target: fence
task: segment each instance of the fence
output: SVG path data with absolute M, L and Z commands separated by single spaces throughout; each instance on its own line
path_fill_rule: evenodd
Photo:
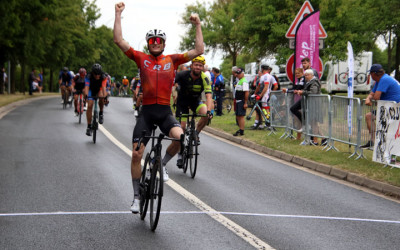
M 280 138 L 293 138 L 293 131 L 304 131 L 305 141 L 306 144 L 310 143 L 311 137 L 315 137 L 328 140 L 324 149 L 328 151 L 333 149 L 339 151 L 335 146 L 335 142 L 340 142 L 354 147 L 354 153 L 348 157 L 357 156 L 356 159 L 363 157 L 363 150 L 361 146 L 372 140 L 375 133 L 374 118 L 372 121 L 371 132 L 369 130 L 365 121 L 365 117 L 369 112 L 374 113 L 376 109 L 376 102 L 371 106 L 366 106 L 365 101 L 358 98 L 351 98 L 340 96 L 320 95 L 309 95 L 301 99 L 301 104 L 303 115 L 303 123 L 300 122 L 297 117 L 292 114 L 290 108 L 295 102 L 299 101 L 299 97 L 291 92 L 285 94 L 281 91 L 272 91 L 269 102 L 271 111 L 270 123 L 272 128 L 284 128 L 285 130 Z

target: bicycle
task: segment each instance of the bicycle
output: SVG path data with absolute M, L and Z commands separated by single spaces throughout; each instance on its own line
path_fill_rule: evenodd
M 196 134 L 195 117 L 207 117 L 207 115 L 198 115 L 195 113 L 190 114 L 180 114 L 179 120 L 180 122 L 182 117 L 187 117 L 187 124 L 185 133 L 184 146 L 182 153 L 183 168 L 183 172 L 186 173 L 189 165 L 190 169 L 191 178 L 195 177 L 197 169 L 197 161 L 199 153 L 198 152 L 198 139 Z
M 91 124 L 92 134 L 94 145 L 96 142 L 96 133 L 98 129 L 98 123 L 99 113 L 97 109 L 97 107 L 98 97 L 92 97 L 94 100 L 94 105 L 92 120 Z
M 362 84 L 366 82 L 367 78 L 367 75 L 364 73 L 353 72 L 355 76 L 354 79 L 358 84 Z M 339 82 L 343 84 L 347 84 L 348 82 L 349 72 L 347 71 L 348 72 L 343 72 L 339 74 Z
M 83 98 L 83 94 L 84 93 L 80 92 L 78 98 L 78 103 L 77 110 L 79 114 L 79 124 L 81 124 L 81 119 L 83 112 L 84 107 Z
M 156 127 L 154 126 L 152 130 L 151 136 L 146 136 L 146 130 L 143 131 L 135 150 L 138 151 L 144 138 L 148 138 L 152 140 L 152 147 L 149 153 L 147 153 L 145 159 L 140 180 L 140 216 L 141 220 L 145 219 L 147 213 L 149 202 L 150 204 L 150 227 L 153 232 L 156 228 L 157 227 L 160 215 L 163 192 L 163 173 L 161 152 L 162 150 L 162 140 L 181 141 L 181 152 L 182 150 L 182 144 L 185 136 L 182 134 L 180 139 L 176 139 L 165 136 L 165 134 L 161 133 L 157 136 L 155 136 L 155 131 Z M 157 144 L 154 143 L 157 138 Z
M 260 111 L 261 115 L 263 118 L 267 127 L 270 127 L 270 114 L 261 107 L 263 102 L 260 100 L 258 101 L 256 101 L 251 111 L 246 117 L 247 120 L 251 120 L 252 115 L 253 113 L 256 109 Z M 260 124 L 260 122 L 257 126 L 257 129 Z M 251 98 L 254 99 L 256 98 Z
M 68 97 L 67 92 L 68 94 L 66 87 L 64 91 L 62 88 L 61 92 L 62 90 L 62 97 L 63 101 L 62 106 L 63 104 L 63 109 L 66 109 L 67 107 L 68 101 Z

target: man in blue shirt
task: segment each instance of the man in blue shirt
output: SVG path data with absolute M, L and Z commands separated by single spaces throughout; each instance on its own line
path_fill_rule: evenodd
M 372 103 L 372 100 L 379 100 L 394 101 L 399 104 L 400 100 L 400 84 L 397 80 L 385 73 L 383 67 L 379 64 L 372 64 L 370 71 L 371 78 L 376 82 L 371 92 L 366 99 L 365 104 L 371 107 Z M 374 125 L 372 121 L 376 114 L 376 111 L 367 113 L 365 118 L 367 125 L 369 131 L 371 135 L 371 140 L 361 147 L 364 148 L 368 148 L 373 146 L 375 137 L 372 134 L 372 127 L 374 132 L 375 130 Z
M 221 116 L 222 114 L 222 107 L 223 99 L 225 92 L 224 78 L 223 77 L 220 73 L 219 69 L 217 68 L 213 68 L 212 71 L 214 75 L 213 87 L 215 98 L 217 102 L 217 107 L 216 114 L 217 116 Z

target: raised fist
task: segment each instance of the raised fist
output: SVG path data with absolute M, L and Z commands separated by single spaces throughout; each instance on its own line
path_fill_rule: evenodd
M 126 5 L 122 2 L 118 2 L 120 3 L 115 4 L 115 11 L 118 12 L 122 12 L 124 10 L 125 6 Z
M 198 14 L 196 13 L 192 13 L 190 17 L 190 22 L 191 20 L 192 24 L 200 24 L 200 19 Z

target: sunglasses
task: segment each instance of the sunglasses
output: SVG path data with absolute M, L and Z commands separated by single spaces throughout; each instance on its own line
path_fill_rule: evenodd
M 159 44 L 164 44 L 164 40 L 158 37 L 152 37 L 154 38 L 150 38 L 148 41 L 149 44 L 151 45 L 156 43 Z

